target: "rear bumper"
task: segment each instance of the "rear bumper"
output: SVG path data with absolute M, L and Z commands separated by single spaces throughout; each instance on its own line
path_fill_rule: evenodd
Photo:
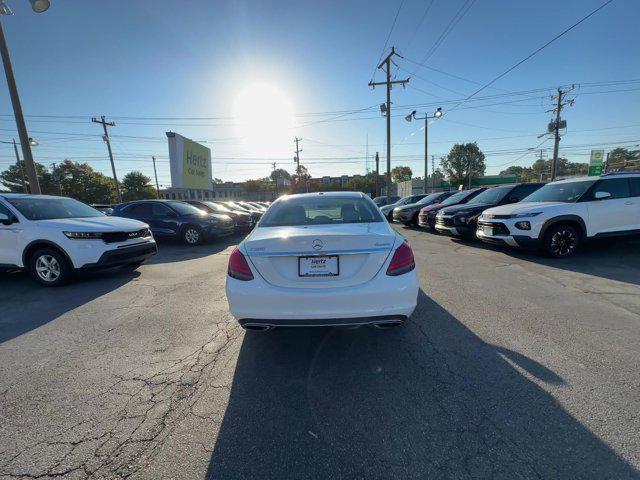
M 146 242 L 142 244 L 110 250 L 103 253 L 97 262 L 86 264 L 79 269 L 86 270 L 107 268 L 124 265 L 132 263 L 141 262 L 153 256 L 157 253 L 157 246 L 155 242 Z
M 277 287 L 268 283 L 258 274 L 250 281 L 241 281 L 227 276 L 226 292 L 230 313 L 241 322 L 251 320 L 251 323 L 261 322 L 268 325 L 279 322 L 288 326 L 329 325 L 345 324 L 349 325 L 374 323 L 377 317 L 401 317 L 408 318 L 416 307 L 419 283 L 417 274 L 414 270 L 403 275 L 392 277 L 382 272 L 370 281 L 358 286 L 333 288 L 291 288 Z
M 386 316 L 322 319 L 298 319 L 294 321 L 285 319 L 244 319 L 238 320 L 241 326 L 248 329 L 252 327 L 266 327 L 270 328 L 279 327 L 322 327 L 345 326 L 354 326 L 367 325 L 385 327 L 383 326 L 402 325 L 409 317 L 402 315 L 388 315 Z

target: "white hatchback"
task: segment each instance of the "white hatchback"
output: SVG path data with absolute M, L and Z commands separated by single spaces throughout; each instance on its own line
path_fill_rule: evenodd
M 232 253 L 229 260 L 226 291 L 230 312 L 245 329 L 264 330 L 274 327 L 358 325 L 390 326 L 401 325 L 416 308 L 419 283 L 412 251 L 407 241 L 391 227 L 371 200 L 363 194 L 347 192 L 322 192 L 318 193 L 284 196 L 273 203 L 252 232 Z

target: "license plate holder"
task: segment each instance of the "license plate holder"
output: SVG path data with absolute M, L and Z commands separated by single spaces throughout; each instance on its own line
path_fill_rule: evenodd
M 314 255 L 312 256 L 304 256 L 298 257 L 298 277 L 333 277 L 339 275 L 339 255 Z

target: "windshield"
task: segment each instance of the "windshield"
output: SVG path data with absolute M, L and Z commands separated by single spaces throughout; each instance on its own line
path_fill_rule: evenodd
M 477 196 L 468 202 L 468 204 L 492 204 L 499 203 L 513 188 L 513 186 L 504 186 L 500 187 L 494 187 L 487 190 Z
M 428 195 L 420 200 L 415 203 L 417 204 L 428 204 L 433 202 L 433 201 L 438 199 L 441 195 L 441 193 L 434 193 L 436 194 L 432 194 Z
M 226 213 L 231 212 L 231 210 L 224 206 L 220 204 L 214 203 L 216 202 L 206 201 L 201 202 L 214 211 L 220 213 Z
M 242 206 L 233 202 L 227 202 L 226 204 L 230 207 L 235 210 L 238 210 L 247 213 L 249 212 L 249 209 Z
M 23 216 L 30 220 L 42 220 L 72 218 L 103 217 L 103 213 L 83 203 L 73 199 L 60 197 L 54 198 L 45 198 L 22 197 L 8 199 L 9 203 L 15 207 Z
M 378 206 L 384 205 L 386 198 L 387 197 L 378 197 L 374 199 L 373 198 L 373 202 Z
M 167 202 L 175 211 L 182 215 L 203 215 L 204 211 L 192 205 L 185 203 L 177 201 L 171 201 Z
M 258 226 L 263 227 L 313 225 L 381 222 L 384 220 L 378 210 L 366 199 L 351 196 L 347 197 L 332 197 L 292 198 L 279 202 L 271 207 L 262 218 Z
M 526 197 L 523 201 L 528 202 L 564 202 L 568 203 L 575 202 L 595 183 L 596 179 L 590 181 L 586 181 L 563 183 L 551 183 L 544 186 L 534 192 L 530 195 Z
M 449 197 L 440 204 L 443 206 L 454 205 L 461 202 L 469 195 L 474 191 L 470 191 L 466 190 L 467 191 L 461 191 L 457 193 L 456 193 Z

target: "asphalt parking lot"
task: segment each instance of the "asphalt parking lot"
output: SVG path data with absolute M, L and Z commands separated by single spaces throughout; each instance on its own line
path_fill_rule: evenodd
M 160 254 L 135 272 L 103 272 L 60 289 L 42 289 L 20 273 L 0 274 L 0 478 L 134 478 L 155 479 L 476 478 L 615 479 L 640 478 L 640 240 L 591 246 L 571 259 L 553 260 L 397 227 L 412 243 L 421 279 L 420 303 L 410 322 L 397 329 L 331 329 L 243 332 L 228 314 L 224 290 L 226 263 L 236 238 L 195 247 L 161 243 Z

